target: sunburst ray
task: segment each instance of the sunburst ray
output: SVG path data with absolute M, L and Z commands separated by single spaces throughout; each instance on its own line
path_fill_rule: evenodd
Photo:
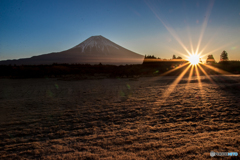
M 149 3 L 146 2 L 146 3 L 150 9 L 155 15 L 157 18 L 164 26 L 168 31 L 175 39 L 186 52 L 190 55 L 191 55 L 191 54 L 187 48 L 183 43 L 177 34 L 172 27 L 168 26 L 159 16 L 153 8 L 154 7 L 151 7 Z
M 211 69 L 216 72 L 221 74 L 226 75 L 233 74 L 231 73 L 218 68 L 214 67 L 210 65 L 203 64 L 204 66 L 210 69 Z
M 196 53 L 198 53 L 199 48 L 201 44 L 204 33 L 207 26 L 208 21 L 213 5 L 214 1 L 212 0 L 211 0 L 208 7 L 204 22 L 203 23 L 202 28 L 199 39 L 196 50 L 195 54 Z
M 178 76 L 170 86 L 166 89 L 164 93 L 162 93 L 161 103 L 164 103 L 166 100 L 174 90 L 176 86 L 180 81 L 186 73 L 190 67 L 192 65 L 188 65 L 188 67 Z M 157 103 L 159 103 L 158 101 Z
M 168 71 L 160 75 L 160 76 L 164 76 L 173 72 L 187 65 L 189 65 L 189 62 L 188 62 L 184 64 L 183 64 L 178 67 Z
M 215 83 L 212 79 L 201 66 L 202 65 L 197 64 L 199 65 L 197 65 L 204 74 L 211 82 L 212 84 L 216 84 Z
M 203 98 L 202 94 L 203 96 L 203 92 L 201 79 L 198 68 L 197 69 L 197 65 L 193 66 L 195 67 L 195 71 L 197 76 L 198 83 L 200 91 L 201 98 Z

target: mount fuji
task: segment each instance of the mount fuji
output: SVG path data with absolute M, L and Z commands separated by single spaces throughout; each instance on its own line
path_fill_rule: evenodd
M 88 64 L 100 64 L 98 63 L 107 64 L 119 65 L 122 64 L 142 64 L 144 56 L 136 53 L 124 48 L 109 40 L 102 36 L 92 36 L 81 43 L 67 50 L 63 51 L 40 55 L 29 58 L 14 60 L 10 60 L 0 61 L 0 64 L 7 64 L 5 65 L 12 64 L 20 65 L 23 64 L 32 64 L 36 65 L 41 64 L 64 63 L 69 63 L 69 64 L 73 63 Z

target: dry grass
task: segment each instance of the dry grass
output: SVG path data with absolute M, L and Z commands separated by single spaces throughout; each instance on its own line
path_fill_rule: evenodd
M 240 96 L 239 83 L 231 84 L 222 83 L 212 84 L 202 76 L 202 92 L 199 88 L 197 80 L 187 86 L 186 80 L 181 82 L 164 102 L 162 95 L 174 79 L 170 77 L 162 78 L 140 78 L 134 81 L 127 79 L 104 79 L 98 80 L 64 81 L 53 79 L 34 79 L 16 80 L 0 79 L 0 159 L 121 159 L 125 160 L 140 159 L 210 159 L 210 151 L 223 152 L 240 152 Z M 233 77 L 235 81 L 239 81 L 239 77 Z M 230 157 L 223 157 L 230 160 Z

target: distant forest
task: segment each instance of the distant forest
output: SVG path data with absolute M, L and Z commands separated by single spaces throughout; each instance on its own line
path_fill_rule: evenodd
M 75 77 L 76 79 L 107 78 L 125 78 L 144 76 L 155 76 L 160 75 L 164 73 L 173 69 L 177 68 L 176 70 L 166 75 L 173 76 L 178 76 L 187 66 L 183 67 L 179 67 L 183 65 L 188 62 L 182 59 L 179 55 L 177 58 L 174 54 L 172 58 L 168 60 L 166 59 L 157 58 L 153 55 L 145 56 L 143 64 L 125 65 L 115 66 L 117 65 L 104 65 L 100 63 L 98 65 L 82 64 L 59 64 L 55 63 L 51 65 L 0 65 L 0 78 L 41 78 L 45 77 L 52 78 L 58 78 Z M 228 58 L 228 53 L 225 51 L 223 51 L 220 56 L 220 62 L 217 63 L 212 55 L 208 55 L 206 62 L 207 64 L 226 71 L 235 74 L 240 74 L 240 61 L 230 61 Z M 211 70 L 200 63 L 203 69 L 209 74 L 220 74 Z M 200 69 L 199 74 L 204 75 Z M 195 70 L 193 75 L 196 75 Z M 187 71 L 186 75 L 190 74 Z
M 77 79 L 105 78 L 131 78 L 142 76 L 156 76 L 175 68 L 181 68 L 169 74 L 166 74 L 170 76 L 179 75 L 186 67 L 180 67 L 184 63 L 174 62 L 168 63 L 166 62 L 150 65 L 122 65 L 118 66 L 112 65 L 102 65 L 101 63 L 97 65 L 83 64 L 63 64 L 41 65 L 23 65 L 19 66 L 15 65 L 0 65 L 0 77 L 3 78 L 44 78 L 42 77 L 49 78 L 55 78 L 74 77 Z M 240 61 L 222 61 L 222 62 L 210 64 L 210 65 L 235 74 L 240 74 Z M 205 65 L 200 64 L 208 74 L 220 74 L 211 70 L 204 66 Z M 201 75 L 205 75 L 201 71 L 200 72 Z M 195 73 L 192 74 L 195 75 Z

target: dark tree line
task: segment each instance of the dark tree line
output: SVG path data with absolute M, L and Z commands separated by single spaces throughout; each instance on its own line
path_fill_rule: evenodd
M 182 57 L 178 56 L 177 58 L 176 55 L 173 55 L 172 59 L 182 59 Z
M 220 57 L 220 61 L 228 61 L 229 59 L 228 58 L 228 54 L 225 50 L 221 53 Z
M 225 50 L 220 54 L 220 62 L 227 61 L 229 61 L 228 54 Z M 214 58 L 213 55 L 208 55 L 208 57 L 206 61 L 206 63 L 216 63 Z
M 157 58 L 153 55 L 150 55 L 146 56 L 145 54 L 145 59 L 160 59 L 159 57 Z
M 145 59 L 162 59 L 158 57 L 158 58 L 153 55 L 145 55 Z M 182 57 L 178 56 L 177 58 L 176 55 L 173 55 L 172 59 L 182 59 Z

